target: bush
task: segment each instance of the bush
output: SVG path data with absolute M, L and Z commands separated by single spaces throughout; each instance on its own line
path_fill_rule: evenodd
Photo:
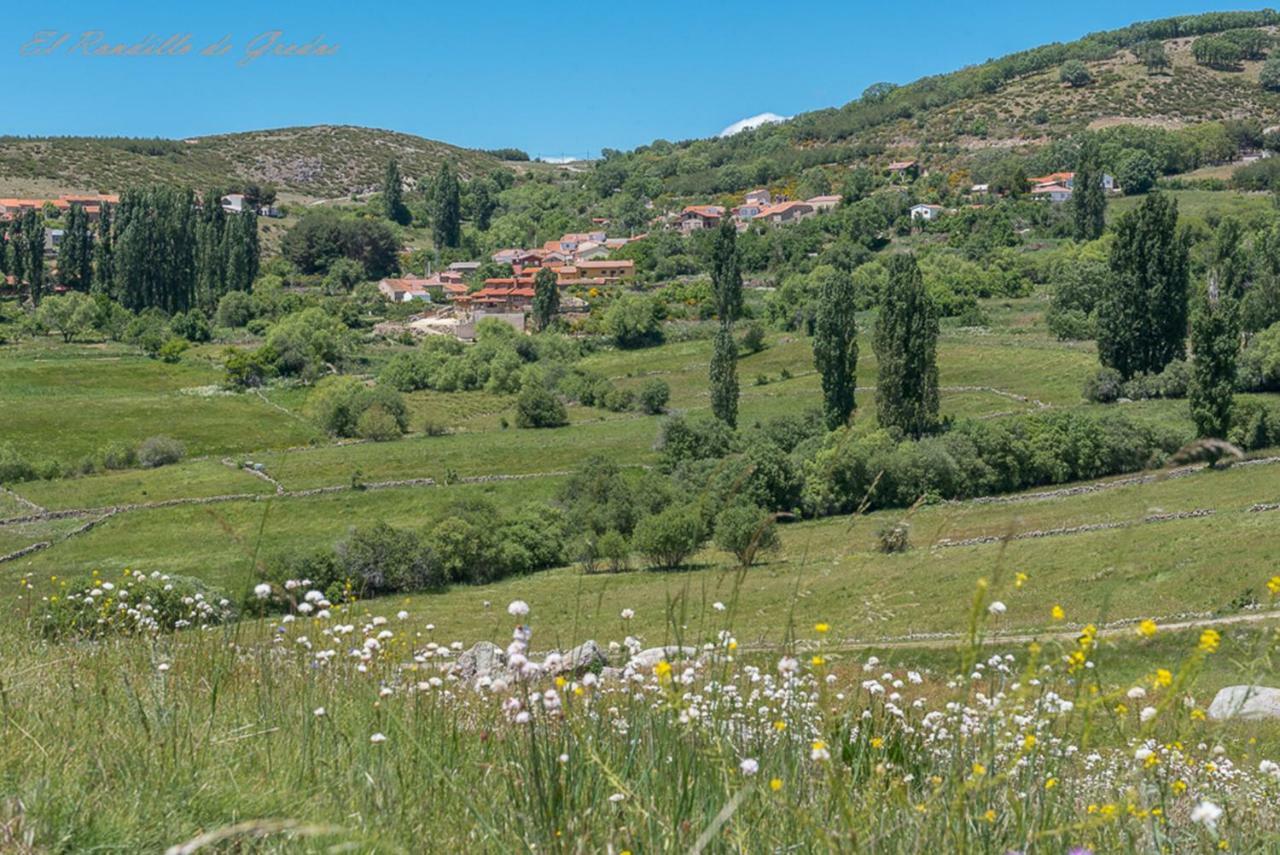
M 141 466 L 145 468 L 155 468 L 179 462 L 185 455 L 185 445 L 180 441 L 166 436 L 153 436 L 143 441 L 138 448 L 137 457 Z
M 1057 310 L 1050 308 L 1045 317 L 1046 323 L 1049 329 L 1060 341 L 1080 341 L 1092 339 L 1096 334 L 1093 318 L 1089 315 L 1077 309 Z
M 255 316 L 253 300 L 249 293 L 240 291 L 230 291 L 220 298 L 215 314 L 215 324 L 220 327 L 238 328 L 246 326 Z
M 661 379 L 655 378 L 645 382 L 641 387 L 638 396 L 640 407 L 646 414 L 653 415 L 661 414 L 665 410 L 670 398 L 670 388 L 667 382 Z
M 741 341 L 743 349 L 752 354 L 757 353 L 764 349 L 766 342 L 766 332 L 764 326 L 756 320 L 748 324 Z
M 138 450 L 130 444 L 122 442 L 113 442 L 106 446 L 101 452 L 99 457 L 102 468 L 109 470 L 121 470 L 131 468 L 138 464 Z
M 1086 86 L 1092 82 L 1092 76 L 1083 62 L 1076 60 L 1069 60 L 1061 66 L 1059 77 L 1060 81 L 1074 88 Z
M 1124 382 L 1119 372 L 1109 367 L 1103 367 L 1086 379 L 1083 391 L 1084 399 L 1099 403 L 1112 403 L 1118 400 L 1123 394 Z
M 686 417 L 681 415 L 672 416 L 663 423 L 657 445 L 661 451 L 663 468 L 669 472 L 682 462 L 725 457 L 734 448 L 736 441 L 734 431 L 723 422 L 706 413 Z
M 676 506 L 642 519 L 636 527 L 633 539 L 634 548 L 647 559 L 652 567 L 667 570 L 673 570 L 683 565 L 700 547 L 704 539 L 703 525 L 699 511 L 693 507 L 682 507 Z
M 715 518 L 714 543 L 719 548 L 734 555 L 742 567 L 749 567 L 753 565 L 758 554 L 778 548 L 780 541 L 778 536 L 775 516 L 757 507 L 749 505 L 735 505 L 724 510 Z
M 12 484 L 33 480 L 37 477 L 36 468 L 9 443 L 0 444 L 0 484 Z
M 630 557 L 630 547 L 625 536 L 616 530 L 610 530 L 601 535 L 596 542 L 596 552 L 599 558 L 608 563 L 609 572 L 618 573 L 626 570 Z
M 892 554 L 905 552 L 910 548 L 909 527 L 904 521 L 882 526 L 877 533 L 877 550 L 886 554 Z
M 175 363 L 180 361 L 181 354 L 189 348 L 189 342 L 182 338 L 175 337 L 171 337 L 164 342 L 158 349 L 154 355 L 167 363 Z
M 109 581 L 96 573 L 91 577 L 70 586 L 66 595 L 45 599 L 41 627 L 44 637 L 52 639 L 74 639 L 99 638 L 111 635 L 154 635 L 188 627 L 208 627 L 233 620 L 236 615 L 233 605 L 223 593 L 194 578 L 126 571 L 124 576 Z M 118 607 L 127 601 L 129 608 Z
M 365 410 L 360 416 L 357 422 L 356 433 L 360 438 L 381 442 L 389 441 L 399 438 L 403 432 L 394 415 L 380 404 L 374 404 Z
M 516 425 L 520 428 L 547 428 L 560 427 L 568 424 L 568 418 L 565 406 L 554 394 L 537 381 L 525 384 L 517 400 L 516 411 Z
M 207 317 L 201 312 L 194 309 L 187 313 L 177 313 L 170 320 L 170 330 L 177 336 L 190 342 L 207 342 L 212 338 L 212 332 Z
M 347 577 L 357 584 L 362 597 L 385 593 L 440 589 L 446 584 L 443 569 L 433 553 L 425 547 L 418 535 L 413 532 L 394 528 L 381 521 L 369 526 L 355 529 L 349 537 L 339 543 L 335 550 L 339 565 Z
M 637 294 L 623 294 L 616 299 L 606 312 L 604 318 L 605 328 L 618 347 L 634 348 L 657 344 L 662 341 L 662 329 L 661 324 L 665 311 L 663 303 L 657 297 Z
M 323 379 L 308 397 L 305 410 L 323 429 L 333 435 L 343 437 L 364 436 L 363 427 L 379 435 L 370 438 L 395 438 L 407 429 L 408 412 L 402 396 L 394 389 L 384 385 L 369 386 L 358 378 L 347 376 L 334 376 Z M 369 417 L 367 422 L 362 422 L 364 415 L 375 408 L 380 412 Z
M 1280 54 L 1274 54 L 1267 59 L 1259 73 L 1259 83 L 1265 89 L 1271 91 L 1280 91 Z

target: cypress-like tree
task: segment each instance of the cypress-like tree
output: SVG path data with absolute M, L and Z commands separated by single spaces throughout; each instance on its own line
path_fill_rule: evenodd
M 532 304 L 532 309 L 535 325 L 539 331 L 548 329 L 559 309 L 560 301 L 556 273 L 549 268 L 541 268 L 535 278 L 534 288 L 535 292 Z
M 1240 329 L 1236 299 L 1220 290 L 1215 272 L 1193 318 L 1191 329 L 1193 356 L 1192 376 L 1189 392 L 1189 406 L 1198 434 L 1202 437 L 1226 438 L 1231 426 L 1237 358 L 1240 340 Z
M 1222 220 L 1214 234 L 1209 265 L 1215 273 L 1218 292 L 1237 301 L 1243 298 L 1248 282 L 1248 261 L 1242 249 L 1243 232 L 1240 222 L 1231 216 Z
M 71 205 L 67 215 L 62 239 L 58 251 L 58 280 L 63 286 L 76 291 L 86 292 L 90 289 L 92 278 L 92 239 L 88 226 L 87 215 L 81 205 Z
M 917 438 L 936 427 L 939 410 L 938 375 L 936 356 L 939 322 L 914 256 L 900 253 L 889 261 L 888 280 L 874 331 L 873 343 L 879 367 L 876 397 L 879 422 L 882 426 L 896 428 L 906 435 Z
M 258 274 L 260 262 L 260 248 L 258 235 L 257 214 L 252 211 L 244 211 L 228 219 L 225 231 L 226 283 L 226 291 L 249 291 Z
M 710 271 L 717 312 L 721 322 L 732 324 L 740 315 L 742 307 L 742 281 L 736 245 L 737 230 L 732 218 L 724 217 L 714 237 L 711 253 Z
M 1080 147 L 1073 188 L 1072 200 L 1074 236 L 1079 241 L 1093 240 L 1101 236 L 1105 228 L 1105 215 L 1106 201 L 1098 145 L 1092 136 L 1086 136 Z
M 225 236 L 227 216 L 221 204 L 222 192 L 210 189 L 203 194 L 203 204 L 198 215 L 196 225 L 197 303 L 206 311 L 212 311 L 227 288 L 227 251 Z
M 739 386 L 736 372 L 737 346 L 733 338 L 733 325 L 742 309 L 742 283 L 736 244 L 737 231 L 734 224 L 727 216 L 722 221 L 713 239 L 711 262 L 712 287 L 719 317 L 719 327 L 714 342 L 714 351 L 710 366 L 711 401 L 713 414 L 719 419 L 732 427 L 736 426 L 738 409 Z
M 486 177 L 471 182 L 470 188 L 472 215 L 473 222 L 476 229 L 483 232 L 489 229 L 492 216 L 497 207 L 496 189 L 491 179 Z
M 1115 228 L 1116 238 L 1111 250 L 1109 282 L 1099 306 L 1098 345 L 1100 360 L 1127 379 L 1140 372 L 1159 373 L 1170 362 L 1184 357 L 1188 312 L 1188 244 L 1185 234 L 1179 233 L 1177 204 L 1158 192 L 1151 192 L 1137 208 L 1121 217 Z
M 388 162 L 384 175 L 382 190 L 382 205 L 384 214 L 388 219 L 405 226 L 410 220 L 409 212 L 403 201 L 403 191 L 401 174 L 396 161 L 393 159 Z
M 461 209 L 459 184 L 455 174 L 448 162 L 442 162 L 439 168 L 432 188 L 433 210 L 433 239 L 437 249 L 459 247 L 461 240 Z
M 100 209 L 93 255 L 94 260 L 92 289 L 94 293 L 109 295 L 113 294 L 114 272 L 112 220 L 112 207 L 104 202 Z
M 820 375 L 823 394 L 823 408 L 826 425 L 831 430 L 848 423 L 855 409 L 856 372 L 858 353 L 854 287 L 851 277 L 842 273 L 833 273 L 824 278 L 820 285 L 814 332 L 813 348 L 815 365 Z
M 732 325 L 721 321 L 714 339 L 712 359 L 710 365 L 711 406 L 714 416 L 731 427 L 736 427 L 738 411 L 739 385 L 736 372 L 737 346 L 732 334 Z
M 43 218 L 33 210 L 28 210 L 21 217 L 21 226 L 19 244 L 19 254 L 23 280 L 26 284 L 33 305 L 39 305 L 43 295 L 45 282 L 44 257 L 45 236 Z

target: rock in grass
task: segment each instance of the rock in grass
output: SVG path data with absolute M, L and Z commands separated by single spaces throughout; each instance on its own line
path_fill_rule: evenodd
M 642 651 L 630 659 L 626 667 L 634 672 L 654 668 L 661 660 L 676 661 L 693 659 L 698 653 L 696 648 L 688 646 L 673 646 L 650 648 Z
M 464 652 L 460 654 L 453 667 L 454 672 L 463 680 L 470 681 L 482 676 L 491 675 L 505 668 L 507 660 L 505 651 L 489 641 L 480 641 Z
M 1208 709 L 1208 717 L 1214 720 L 1224 720 L 1234 718 L 1248 720 L 1271 719 L 1280 719 L 1280 689 L 1253 685 L 1238 685 L 1224 688 L 1217 693 Z
M 597 672 L 608 664 L 606 654 L 594 640 L 589 640 L 560 656 L 553 662 L 553 657 L 548 657 L 547 672 L 553 676 L 563 674 L 579 677 L 589 672 Z

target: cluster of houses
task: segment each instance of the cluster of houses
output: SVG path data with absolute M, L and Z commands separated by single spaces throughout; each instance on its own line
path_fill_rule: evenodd
M 739 231 L 743 231 L 753 222 L 765 222 L 776 225 L 786 225 L 795 223 L 832 209 L 839 205 L 842 197 L 838 195 L 824 195 L 805 200 L 787 200 L 781 197 L 775 197 L 766 189 L 757 189 L 746 194 L 743 204 L 729 210 L 717 205 L 687 205 L 673 220 L 672 226 L 686 235 L 700 230 L 717 228 L 726 216 L 731 217 Z
M 1063 171 L 1027 179 L 1029 187 L 1029 196 L 1053 203 L 1061 203 L 1069 201 L 1073 196 L 1075 185 L 1075 173 Z M 942 205 L 920 203 L 911 207 L 910 214 L 912 220 L 926 222 L 933 221 L 947 211 Z M 1104 191 L 1109 194 L 1119 192 L 1120 188 L 1112 175 L 1104 173 L 1100 179 Z M 976 197 L 987 196 L 990 192 L 990 186 L 986 184 L 973 184 L 969 194 Z
M 0 199 L 0 220 L 10 221 L 29 211 L 41 212 L 49 205 L 61 214 L 66 214 L 73 205 L 81 207 L 90 220 L 97 220 L 100 216 L 102 204 L 116 204 L 120 201 L 118 195 L 96 194 L 64 194 L 55 199 L 15 198 Z

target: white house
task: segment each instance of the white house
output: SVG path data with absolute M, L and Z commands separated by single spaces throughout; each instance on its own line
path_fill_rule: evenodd
M 1058 203 L 1065 202 L 1071 199 L 1073 195 L 1073 191 L 1071 187 L 1060 183 L 1048 183 L 1039 185 L 1031 191 L 1031 195 L 1037 198 L 1046 199 L 1053 203 Z
M 921 220 L 927 222 L 937 219 L 944 211 L 943 207 L 939 205 L 929 204 L 918 204 L 911 207 L 910 212 L 912 220 Z
M 224 196 L 220 200 L 223 210 L 232 213 L 242 213 L 245 209 L 244 199 L 245 200 L 244 194 L 235 193 Z
M 415 278 L 387 278 L 380 281 L 378 289 L 389 300 L 394 303 L 406 303 L 416 299 L 430 302 L 431 298 L 427 290 L 427 280 Z

